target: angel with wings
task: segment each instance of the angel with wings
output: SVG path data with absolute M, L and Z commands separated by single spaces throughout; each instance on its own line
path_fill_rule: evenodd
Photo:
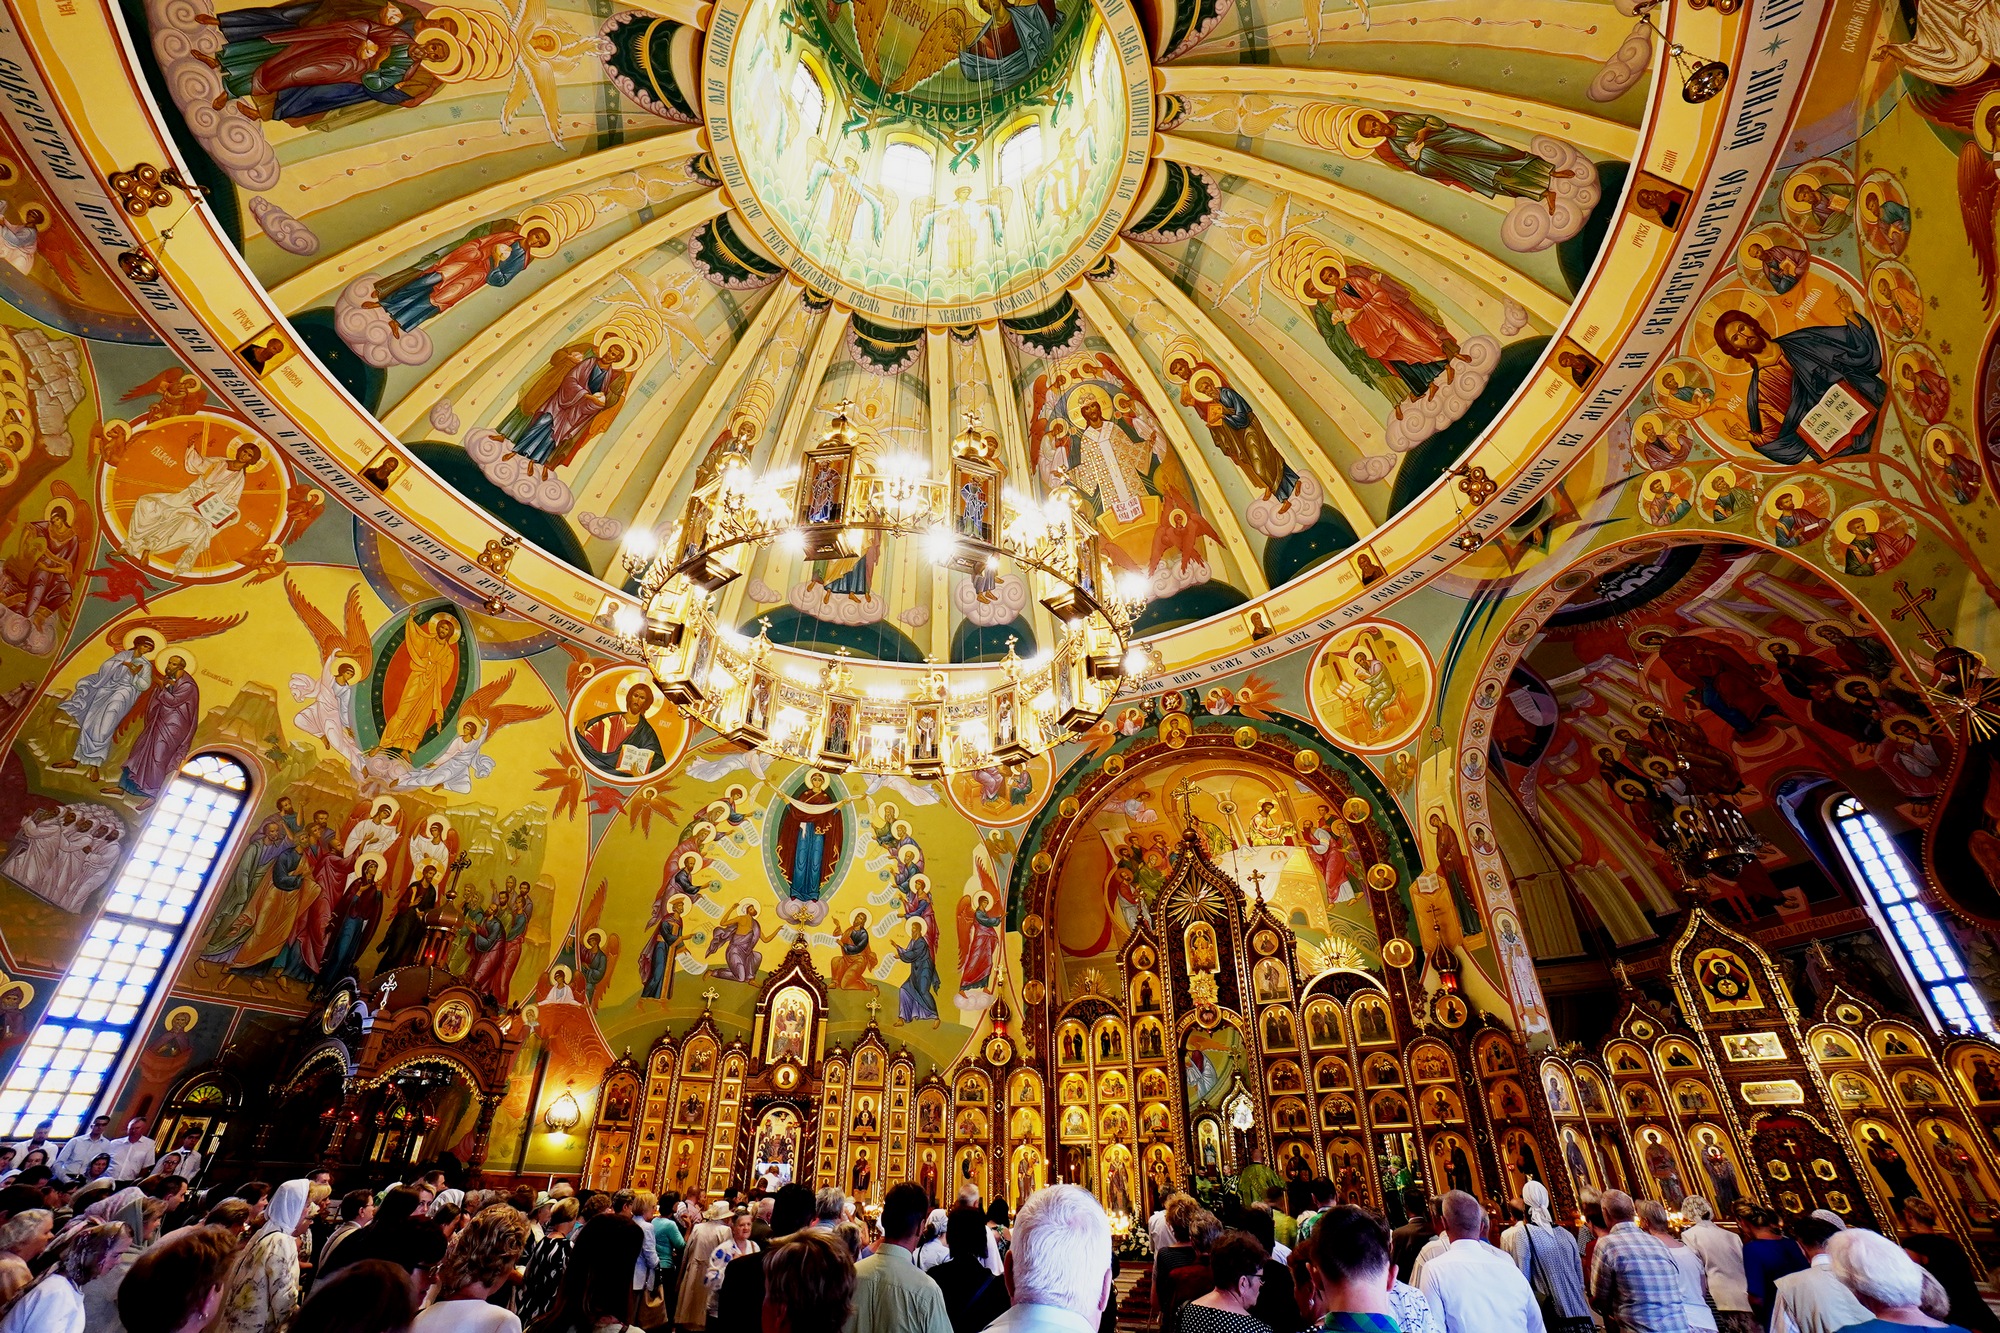
M 828 233 L 834 248 L 843 255 L 852 240 L 857 219 L 864 204 L 869 208 L 872 244 L 879 247 L 897 205 L 896 196 L 883 194 L 865 183 L 859 163 L 853 156 L 842 157 L 838 165 L 818 150 L 807 180 L 806 199 L 811 218 L 817 216 L 817 197 L 822 188 L 830 186 L 831 211 L 829 216 Z
M 171 674 L 170 702 L 181 702 L 195 687 L 187 668 L 190 655 L 178 647 L 229 630 L 244 622 L 245 613 L 222 617 L 153 616 L 114 624 L 103 636 L 112 653 L 93 673 L 80 679 L 58 709 L 76 722 L 77 735 L 71 759 L 50 764 L 54 769 L 84 768 L 87 779 L 98 782 L 114 745 L 134 726 L 154 719 L 163 681 L 172 663 L 180 664 Z M 163 728 L 170 721 L 191 740 L 197 714 L 184 708 L 172 718 L 157 718 Z
M 206 399 L 206 390 L 199 379 L 183 367 L 172 366 L 122 394 L 119 402 L 131 402 L 157 394 L 157 399 L 128 424 L 134 426 L 163 420 L 191 413 L 202 407 Z
M 320 611 L 289 577 L 285 593 L 295 613 L 313 639 L 321 665 L 318 677 L 294 672 L 288 685 L 293 699 L 307 706 L 294 717 L 294 724 L 306 734 L 315 737 L 346 762 L 353 776 L 360 777 L 364 766 L 352 725 L 354 684 L 368 675 L 373 664 L 371 636 L 362 613 L 360 584 L 351 585 L 345 602 L 342 624 L 336 625 Z
M 916 239 L 916 254 L 927 253 L 942 221 L 944 250 L 948 270 L 954 273 L 970 272 L 974 266 L 978 239 L 978 224 L 983 221 L 996 248 L 1003 244 L 1005 224 L 1001 205 L 991 198 L 974 203 L 970 186 L 958 186 L 950 202 L 934 204 L 921 212 Z
M 500 111 L 499 124 L 504 131 L 532 103 L 552 144 L 560 146 L 564 141 L 556 87 L 556 75 L 572 72 L 580 61 L 594 58 L 603 42 L 595 35 L 584 36 L 549 20 L 545 0 L 522 0 L 504 4 L 516 40 L 511 82 Z
M 470 794 L 474 778 L 487 778 L 495 769 L 496 761 L 482 753 L 483 746 L 499 728 L 535 719 L 554 711 L 548 705 L 501 703 L 516 676 L 511 669 L 471 693 L 457 716 L 457 735 L 434 761 L 405 775 L 394 784 L 399 792 L 426 788 Z
M 1064 17 L 1054 0 L 1036 0 L 1023 6 L 1001 0 L 975 0 L 971 12 L 962 3 L 893 4 L 891 0 L 853 0 L 851 6 L 857 42 L 871 76 L 890 93 L 909 92 L 936 77 L 956 61 L 963 77 L 991 95 L 1007 91 L 1032 74 L 1053 46 L 1056 32 Z M 898 19 L 923 29 L 909 60 L 886 84 L 880 62 L 884 30 L 893 11 Z
M 670 272 L 647 276 L 630 265 L 618 268 L 614 276 L 630 290 L 631 296 L 611 296 L 604 298 L 610 306 L 634 308 L 658 318 L 667 336 L 664 350 L 670 362 L 675 360 L 673 340 L 677 337 L 686 344 L 690 354 L 706 364 L 712 364 L 712 359 L 693 317 L 703 289 L 699 279 L 692 269 L 685 269 L 677 275 Z
M 1236 256 L 1222 281 L 1216 299 L 1217 303 L 1239 292 L 1246 309 L 1245 322 L 1255 322 L 1262 303 L 1264 279 L 1281 238 L 1285 236 L 1289 225 L 1290 193 L 1277 193 L 1261 215 L 1244 217 L 1226 211 L 1217 222 L 1234 233 Z

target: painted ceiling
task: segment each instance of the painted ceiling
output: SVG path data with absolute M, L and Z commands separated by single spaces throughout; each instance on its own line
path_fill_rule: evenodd
M 1350 597 L 1433 550 L 1465 521 L 1465 497 L 1440 478 L 1484 440 L 1496 479 L 1521 469 L 1636 315 L 1629 284 L 1592 284 L 1593 265 L 1614 231 L 1659 269 L 1707 153 L 1671 155 L 1658 218 L 1620 208 L 1649 104 L 1698 135 L 1710 115 L 1653 79 L 1651 45 L 1613 5 L 1559 0 L 1382 7 L 1342 0 L 969 3 L 660 2 L 622 11 L 552 0 L 438 6 L 326 0 L 304 18 L 276 8 L 134 0 L 124 12 L 166 133 L 187 160 L 258 298 L 313 354 L 293 367 L 329 416 L 296 399 L 285 411 L 393 507 L 449 547 L 479 549 L 479 528 L 518 535 L 535 553 L 510 578 L 549 612 L 597 619 L 623 578 L 618 541 L 635 526 L 666 530 L 728 440 L 773 473 L 791 466 L 849 400 L 872 466 L 942 467 L 967 423 L 999 438 L 1010 487 L 1037 498 L 1065 477 L 1092 499 L 1117 564 L 1148 582 L 1148 632 L 1194 625 L 1263 599 L 1285 617 Z M 854 560 L 809 562 L 772 548 L 723 596 L 723 620 L 784 642 L 898 660 L 983 661 L 1054 637 L 1020 570 L 979 588 L 890 539 Z M 356 62 L 333 24 L 366 24 L 373 54 Z M 1558 333 L 1596 290 L 1590 328 L 1559 348 Z

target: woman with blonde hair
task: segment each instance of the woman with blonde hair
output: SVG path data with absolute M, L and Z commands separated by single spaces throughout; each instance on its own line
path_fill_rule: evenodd
M 53 1237 L 53 1212 L 43 1208 L 32 1208 L 13 1214 L 0 1229 L 0 1306 L 10 1301 L 33 1280 L 30 1264 L 47 1248 Z
M 52 1248 L 50 1261 L 38 1281 L 24 1290 L 0 1318 L 0 1333 L 85 1333 L 85 1310 L 80 1290 L 119 1259 L 130 1240 L 129 1230 L 121 1223 L 91 1222 L 67 1232 L 61 1243 Z
M 438 1267 L 434 1302 L 418 1314 L 411 1333 L 520 1333 L 522 1320 L 513 1312 L 486 1301 L 510 1279 L 530 1237 L 527 1217 L 505 1203 L 486 1206 L 465 1223 Z

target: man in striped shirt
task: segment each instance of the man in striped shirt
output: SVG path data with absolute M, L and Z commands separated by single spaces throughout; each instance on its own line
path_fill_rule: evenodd
M 1607 1189 L 1599 1201 L 1610 1230 L 1595 1245 L 1589 1288 L 1592 1306 L 1609 1319 L 1615 1319 L 1623 1333 L 1685 1333 L 1687 1325 L 1678 1267 L 1663 1242 L 1635 1225 L 1635 1204 L 1629 1193 Z

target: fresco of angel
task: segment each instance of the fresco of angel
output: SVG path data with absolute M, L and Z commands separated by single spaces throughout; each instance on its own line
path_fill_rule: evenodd
M 916 236 L 916 253 L 922 255 L 928 252 L 941 227 L 943 233 L 941 246 L 949 272 L 968 273 L 974 266 L 979 237 L 979 223 L 983 221 L 995 247 L 1004 244 L 1004 220 L 1001 206 L 991 198 L 974 203 L 970 186 L 958 186 L 951 201 L 934 205 L 922 213 Z
M 295 727 L 319 740 L 348 764 L 351 772 L 358 777 L 362 770 L 360 748 L 353 731 L 353 693 L 356 681 L 366 678 L 373 664 L 370 634 L 362 613 L 360 584 L 350 586 L 340 625 L 336 625 L 313 605 L 306 595 L 288 578 L 286 582 L 287 597 L 294 611 L 314 641 L 321 668 L 318 677 L 294 672 L 288 685 L 294 701 L 307 705 L 293 719 Z

